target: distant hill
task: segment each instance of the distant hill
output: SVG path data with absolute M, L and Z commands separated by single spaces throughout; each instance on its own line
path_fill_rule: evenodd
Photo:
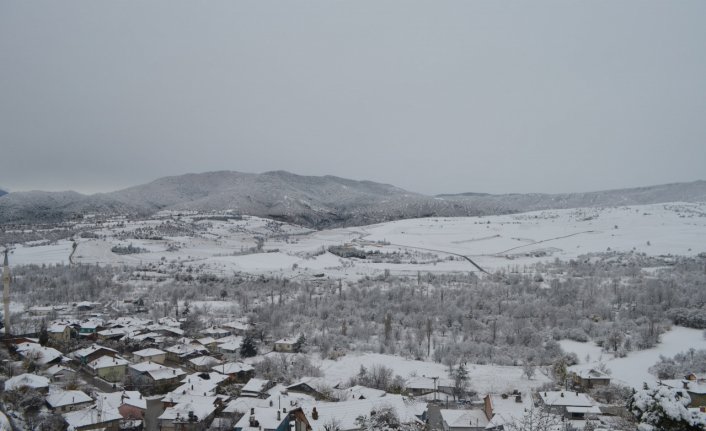
M 560 209 L 590 207 L 607 207 L 674 202 L 706 202 L 706 181 L 701 180 L 687 183 L 676 183 L 644 187 L 580 193 L 550 194 L 533 193 L 529 194 L 503 194 L 495 195 L 489 194 L 467 193 L 451 195 L 438 195 L 444 199 L 469 204 L 490 214 L 496 214 L 520 212 L 548 209 Z
M 4 196 L 3 195 L 7 194 L 7 192 L 1 189 L 0 190 L 0 196 Z
M 460 216 L 501 214 L 543 209 L 643 204 L 678 201 L 706 201 L 706 181 L 587 193 L 557 194 L 520 194 L 496 195 L 477 193 L 431 196 L 410 192 L 391 185 L 365 181 L 357 181 L 331 176 L 303 176 L 281 171 L 253 174 L 228 171 L 220 171 L 160 178 L 150 183 L 109 193 L 85 195 L 74 192 L 14 192 L 0 197 L 0 223 L 52 222 L 74 218 L 87 214 L 114 214 L 147 216 L 161 210 L 233 210 L 238 213 L 272 218 L 315 228 L 361 225 L 399 219 L 433 216 Z

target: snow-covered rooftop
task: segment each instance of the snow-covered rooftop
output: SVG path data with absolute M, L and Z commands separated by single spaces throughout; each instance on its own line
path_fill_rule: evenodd
M 211 368 L 213 370 L 223 374 L 233 374 L 243 372 L 249 372 L 254 370 L 254 366 L 240 362 L 229 362 L 223 364 L 217 365 Z
M 37 389 L 40 388 L 47 388 L 49 385 L 49 380 L 45 377 L 34 374 L 25 373 L 11 378 L 5 381 L 5 391 L 17 389 L 24 386 Z
M 440 412 L 442 419 L 448 426 L 453 428 L 484 427 L 488 424 L 488 419 L 483 411 L 479 409 L 463 410 L 441 409 Z
M 149 357 L 153 356 L 162 355 L 167 353 L 159 349 L 153 348 L 146 348 L 148 349 L 144 349 L 131 353 L 134 355 L 144 357 Z
M 68 430 L 73 431 L 77 429 L 91 425 L 101 424 L 122 419 L 122 416 L 113 412 L 99 409 L 95 406 L 88 408 L 62 414 L 68 425 Z
M 324 402 L 309 404 L 303 407 L 304 412 L 309 421 L 313 431 L 325 431 L 325 427 L 335 419 L 342 429 L 358 429 L 357 418 L 361 416 L 369 416 L 372 411 L 388 407 L 395 411 L 401 423 L 422 423 L 420 417 L 426 409 L 426 405 L 403 397 L 399 395 L 389 395 L 385 397 L 370 399 L 335 402 Z M 318 414 L 318 420 L 313 420 L 312 411 L 316 407 Z
M 94 401 L 91 397 L 82 391 L 78 390 L 61 390 L 50 393 L 46 398 L 46 402 L 53 408 L 55 408 L 83 403 L 88 403 Z
M 565 391 L 554 391 L 548 392 L 540 391 L 539 394 L 544 404 L 548 406 L 564 406 L 587 407 L 591 407 L 595 405 L 586 394 L 577 392 Z
M 108 356 L 102 356 L 88 363 L 88 367 L 95 370 L 106 368 L 121 366 L 125 366 L 131 363 L 125 359 L 118 356 L 114 357 Z

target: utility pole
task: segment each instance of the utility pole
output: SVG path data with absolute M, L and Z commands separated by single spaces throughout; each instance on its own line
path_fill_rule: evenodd
M 8 336 L 10 335 L 10 311 L 9 307 L 10 303 L 10 272 L 8 260 L 8 249 L 6 248 L 4 253 L 3 276 L 3 282 L 4 288 L 3 292 L 4 312 L 4 319 L 5 335 Z

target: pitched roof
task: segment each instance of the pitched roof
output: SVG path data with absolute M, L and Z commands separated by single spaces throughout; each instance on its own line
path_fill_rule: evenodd
M 586 407 L 590 407 L 594 405 L 590 398 L 584 393 L 565 391 L 540 392 L 540 396 L 545 405 L 550 406 L 565 406 Z
M 221 363 L 221 361 L 213 357 L 209 356 L 201 356 L 189 360 L 189 362 L 195 366 L 200 366 L 211 367 L 220 363 Z
M 440 413 L 443 420 L 449 427 L 457 428 L 480 427 L 485 428 L 488 423 L 488 419 L 483 411 L 479 409 L 461 410 L 441 409 Z
M 17 389 L 21 387 L 26 386 L 32 388 L 45 388 L 49 386 L 49 380 L 45 377 L 34 374 L 25 373 L 11 378 L 5 381 L 5 390 L 7 391 Z
M 74 351 L 71 355 L 75 358 L 80 358 L 88 356 L 103 349 L 114 353 L 118 353 L 116 350 L 106 347 L 95 344 L 91 345 L 91 346 L 81 349 Z
M 93 406 L 88 408 L 62 414 L 69 426 L 68 430 L 72 431 L 78 428 L 88 426 L 86 425 L 100 424 L 114 421 L 122 419 L 123 417 L 110 411 L 104 411 L 100 410 L 95 406 Z
M 168 407 L 159 417 L 160 420 L 173 420 L 179 417 L 187 418 L 190 411 L 197 417 L 199 421 L 211 415 L 216 410 L 216 401 L 221 398 L 213 396 L 207 396 L 187 395 L 181 397 L 173 407 Z
M 138 391 L 120 391 L 116 392 L 108 393 L 97 392 L 97 401 L 100 401 L 104 410 L 109 410 L 116 414 L 119 414 L 118 409 L 121 405 L 126 404 L 145 410 L 147 401 Z
M 269 384 L 269 380 L 267 380 L 256 378 L 252 378 L 245 384 L 241 390 L 241 393 L 244 392 L 262 393 L 265 389 L 268 384 Z
M 240 362 L 230 362 L 214 366 L 210 369 L 223 374 L 233 374 L 243 372 L 249 372 L 254 370 L 254 366 Z
M 288 420 L 288 416 L 285 412 L 284 414 L 276 407 L 268 407 L 256 407 L 251 410 L 252 414 L 246 414 L 236 423 L 235 428 L 242 431 L 257 430 L 277 430 L 283 422 Z M 250 426 L 250 420 L 251 418 L 255 419 L 258 423 L 256 427 Z
M 108 356 L 102 356 L 87 364 L 89 368 L 96 370 L 106 368 L 121 366 L 125 366 L 131 363 L 125 359 L 118 356 L 114 357 Z
M 42 346 L 40 344 L 32 343 L 25 343 L 27 342 L 17 345 L 17 350 L 20 355 L 24 357 L 28 357 L 31 356 L 35 358 L 37 363 L 41 365 L 45 365 L 62 357 L 62 353 L 54 348 Z
M 69 390 L 67 391 L 61 390 L 50 393 L 46 398 L 46 402 L 53 408 L 54 408 L 84 403 L 93 402 L 92 398 L 82 391 L 78 390 Z
M 304 412 L 309 421 L 313 431 L 325 431 L 325 426 L 335 419 L 339 425 L 341 430 L 347 430 L 360 429 L 356 421 L 359 416 L 369 416 L 372 411 L 388 407 L 394 410 L 402 423 L 422 423 L 420 417 L 426 409 L 426 405 L 397 395 L 390 395 L 380 398 L 326 403 L 322 402 L 309 404 L 303 407 Z M 313 421 L 312 412 L 314 407 L 318 410 L 318 419 Z
M 135 355 L 143 357 L 148 357 L 167 354 L 163 351 L 155 348 L 146 348 L 148 349 L 144 349 L 137 351 L 131 353 Z

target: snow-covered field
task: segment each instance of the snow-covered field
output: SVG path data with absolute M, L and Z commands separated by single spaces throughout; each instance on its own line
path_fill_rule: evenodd
M 572 370 L 591 368 L 602 362 L 611 370 L 611 377 L 615 382 L 638 389 L 642 388 L 644 382 L 651 383 L 656 382 L 657 378 L 648 372 L 649 368 L 659 360 L 660 355 L 671 357 L 678 353 L 686 351 L 691 348 L 698 349 L 706 349 L 706 340 L 703 335 L 705 331 L 675 326 L 671 330 L 662 335 L 660 344 L 654 348 L 629 353 L 625 358 L 616 358 L 609 354 L 602 352 L 600 348 L 593 343 L 579 343 L 563 339 L 560 343 L 563 349 L 568 352 L 575 352 L 578 356 L 581 363 L 570 368 Z M 586 355 L 589 355 L 589 362 L 586 361 Z
M 319 365 L 327 380 L 347 382 L 349 378 L 358 374 L 361 366 L 365 366 L 368 370 L 377 365 L 383 365 L 393 370 L 394 374 L 407 378 L 414 376 L 422 376 L 448 378 L 448 368 L 440 363 L 412 360 L 406 359 L 398 356 L 372 353 L 352 353 L 336 360 L 323 360 Z M 532 379 L 528 380 L 523 374 L 522 367 L 469 364 L 467 366 L 469 376 L 470 388 L 480 393 L 500 393 L 516 389 L 523 391 L 540 386 L 549 381 L 548 377 L 538 371 Z
M 306 278 L 318 274 L 339 279 L 356 279 L 388 270 L 394 274 L 414 275 L 418 271 L 430 272 L 477 271 L 472 264 L 458 255 L 467 256 L 488 271 L 559 259 L 570 259 L 586 253 L 610 250 L 643 252 L 649 255 L 693 255 L 706 251 L 706 203 L 674 203 L 597 209 L 593 208 L 541 211 L 503 216 L 411 219 L 353 228 L 314 231 L 254 217 L 246 217 L 242 220 L 220 220 L 194 221 L 189 215 L 172 219 L 204 227 L 192 234 L 151 240 L 130 238 L 132 231 L 156 226 L 165 220 L 138 221 L 86 227 L 103 237 L 99 238 L 79 238 L 75 261 L 83 263 L 142 265 L 150 264 L 154 267 L 190 267 L 214 274 L 229 275 L 239 272 Z M 60 241 L 56 244 L 32 247 L 18 246 L 13 250 L 12 263 L 67 263 L 71 248 L 70 241 Z M 404 257 L 395 264 L 392 260 L 376 263 L 371 259 L 341 258 L 324 250 L 333 245 L 346 245 L 361 250 L 400 254 Z M 120 255 L 111 252 L 112 246 L 129 244 L 145 249 L 144 253 Z M 258 236 L 265 239 L 261 252 L 254 252 Z

